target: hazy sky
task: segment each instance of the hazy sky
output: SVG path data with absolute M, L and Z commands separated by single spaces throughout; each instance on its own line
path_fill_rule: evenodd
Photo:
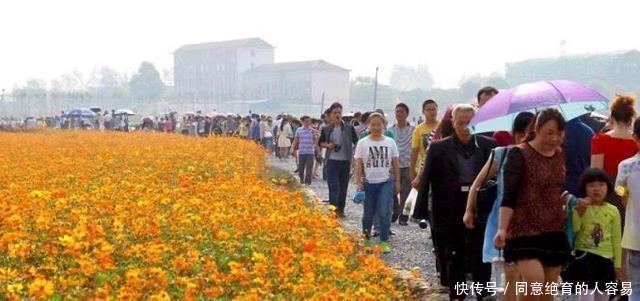
M 455 87 L 463 75 L 486 74 L 503 71 L 505 62 L 534 57 L 556 56 L 561 53 L 560 42 L 565 38 L 567 54 L 640 48 L 640 1 L 585 1 L 537 0 L 499 1 L 495 0 L 467 1 L 446 0 L 436 1 L 350 1 L 346 0 L 296 1 L 259 0 L 251 1 L 158 1 L 122 0 L 44 1 L 9 0 L 2 2 L 0 22 L 0 87 L 9 90 L 17 83 L 22 84 L 29 76 L 48 80 L 76 69 L 86 75 L 96 66 L 105 65 L 131 74 L 143 60 L 152 61 L 159 69 L 172 68 L 172 51 L 184 44 L 250 37 L 261 37 L 276 47 L 276 62 L 321 59 L 353 70 L 350 76 L 373 75 L 376 65 L 381 67 L 381 81 L 386 81 L 393 64 L 428 64 L 439 87 Z

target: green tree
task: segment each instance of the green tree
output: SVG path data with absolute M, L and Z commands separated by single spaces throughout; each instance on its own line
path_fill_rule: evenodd
M 153 64 L 149 62 L 142 62 L 137 73 L 133 75 L 129 83 L 131 96 L 135 99 L 145 102 L 157 100 L 162 96 L 165 86 L 160 77 L 159 73 Z
M 94 68 L 87 82 L 87 85 L 93 97 L 97 99 L 105 100 L 122 99 L 127 97 L 129 89 L 128 84 L 129 84 L 125 74 L 122 74 L 115 70 L 105 66 Z

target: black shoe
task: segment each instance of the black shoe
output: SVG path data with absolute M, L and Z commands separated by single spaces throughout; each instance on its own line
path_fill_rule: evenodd
M 398 219 L 400 217 L 397 215 L 392 215 L 391 223 L 395 223 Z
M 407 221 L 401 219 L 399 222 L 399 225 L 403 226 L 407 226 L 409 225 Z
M 389 230 L 389 235 L 392 236 L 390 235 L 395 235 L 395 233 L 391 230 Z
M 380 236 L 380 232 L 376 229 L 375 228 L 372 232 L 372 237 L 376 237 Z

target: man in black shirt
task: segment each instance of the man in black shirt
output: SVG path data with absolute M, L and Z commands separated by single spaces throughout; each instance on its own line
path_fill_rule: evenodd
M 467 262 L 475 282 L 485 284 L 490 281 L 491 265 L 482 263 L 482 247 L 484 232 L 484 227 L 480 224 L 472 230 L 466 229 L 462 220 L 466 207 L 466 202 L 469 190 L 471 185 L 489 157 L 492 150 L 495 146 L 495 141 L 484 136 L 470 134 L 469 124 L 475 113 L 474 107 L 470 105 L 457 105 L 453 111 L 453 124 L 455 132 L 451 137 L 432 143 L 427 153 L 425 166 L 422 175 L 420 196 L 417 201 L 413 217 L 417 219 L 425 219 L 429 216 L 431 221 L 434 245 L 439 260 L 442 265 L 441 282 L 448 286 L 451 300 L 463 300 L 465 295 L 456 289 L 456 285 L 466 282 Z M 428 196 L 431 189 L 432 194 L 432 209 L 429 215 Z M 487 295 L 486 291 L 483 296 Z

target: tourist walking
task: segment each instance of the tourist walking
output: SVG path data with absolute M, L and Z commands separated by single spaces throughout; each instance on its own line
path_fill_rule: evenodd
M 490 138 L 470 133 L 469 124 L 475 113 L 474 106 L 463 104 L 457 106 L 452 110 L 454 135 L 439 141 L 431 143 L 426 154 L 426 161 L 420 180 L 421 186 L 413 217 L 420 220 L 429 218 L 431 222 L 433 239 L 436 253 L 441 266 L 441 283 L 449 289 L 449 296 L 451 300 L 463 300 L 466 293 L 455 289 L 457 283 L 466 282 L 467 262 L 469 262 L 474 281 L 478 283 L 486 283 L 490 281 L 491 266 L 481 262 L 481 252 L 484 233 L 477 229 L 467 230 L 463 222 L 467 199 L 471 185 L 489 157 L 492 150 L 495 146 L 495 142 Z M 429 192 L 432 192 L 432 199 L 430 204 Z M 485 290 L 481 295 L 489 295 Z M 465 242 L 472 242 L 471 247 Z
M 499 210 L 502 202 L 502 196 L 504 188 L 504 178 L 503 167 L 506 156 L 511 146 L 505 147 L 496 147 L 473 183 L 468 194 L 466 209 L 463 219 L 463 221 L 467 229 L 473 229 L 477 226 L 485 228 L 484 233 L 484 239 L 482 245 L 482 261 L 485 263 L 491 263 L 497 260 L 501 260 L 501 254 L 495 247 L 493 241 L 498 229 Z M 515 118 L 510 136 L 519 144 L 524 143 L 526 138 L 532 130 L 533 123 L 535 119 L 535 114 L 528 112 L 520 112 Z M 488 181 L 496 177 L 497 193 L 495 201 L 490 208 L 490 212 L 483 212 L 488 208 L 482 208 L 479 211 L 477 204 L 478 192 Z M 520 280 L 517 271 L 513 265 L 504 265 L 505 283 L 514 283 Z M 506 287 L 504 301 L 512 301 L 516 300 L 516 290 L 514 285 Z
M 568 281 L 574 283 L 585 283 L 588 287 L 588 292 L 582 292 L 577 299 L 581 301 L 608 301 L 610 296 L 605 293 L 607 288 L 605 284 L 624 279 L 622 274 L 621 219 L 618 209 L 613 205 L 606 202 L 607 196 L 615 191 L 609 175 L 603 169 L 590 168 L 583 172 L 579 185 L 579 196 L 589 205 L 585 207 L 575 207 L 572 211 L 572 226 L 575 237 L 575 260 L 569 264 L 565 272 L 569 277 Z
M 321 133 L 319 141 L 319 146 L 326 149 L 326 164 L 325 164 L 327 183 L 329 187 L 329 201 L 336 209 L 336 213 L 338 217 L 345 217 L 345 213 L 346 197 L 348 188 L 354 147 L 359 140 L 353 127 L 342 120 L 342 105 L 339 103 L 333 103 L 328 110 L 330 123 L 323 127 Z
M 290 123 L 288 118 L 283 118 L 281 122 L 278 130 L 277 139 L 277 146 L 279 150 L 280 159 L 287 160 L 289 156 L 289 150 L 291 146 L 291 140 L 293 137 L 293 131 Z
M 623 220 L 624 230 L 622 238 L 623 258 L 623 263 L 622 270 L 623 278 L 627 278 L 631 283 L 632 295 L 628 297 L 630 301 L 640 301 L 640 269 L 640 151 L 633 156 L 623 161 L 619 164 L 618 173 L 616 180 L 616 191 L 621 195 L 626 206 L 626 216 Z M 637 147 L 640 148 L 640 117 L 633 124 L 633 136 Z
M 499 226 L 494 241 L 496 248 L 503 249 L 504 259 L 507 264 L 515 264 L 522 281 L 529 286 L 533 283 L 548 283 L 557 282 L 562 265 L 571 259 L 568 241 L 565 231 L 566 212 L 564 208 L 565 200 L 563 194 L 565 182 L 565 171 L 564 156 L 561 147 L 566 122 L 560 112 L 554 109 L 544 109 L 536 118 L 535 131 L 528 141 L 513 148 L 508 153 L 504 168 L 504 190 L 500 213 Z M 530 294 L 519 296 L 519 300 L 552 300 L 553 296 L 548 294 L 540 296 Z
M 638 152 L 638 147 L 634 140 L 632 130 L 632 123 L 636 115 L 635 106 L 636 101 L 635 97 L 624 95 L 617 95 L 611 103 L 611 112 L 609 122 L 611 128 L 609 132 L 596 134 L 593 138 L 591 146 L 591 167 L 604 169 L 615 180 L 620 162 L 632 156 Z
M 390 129 L 394 134 L 399 153 L 400 180 L 401 188 L 399 195 L 394 193 L 393 213 L 391 222 L 394 223 L 397 219 L 400 225 L 408 225 L 408 216 L 403 214 L 406 200 L 412 188 L 411 185 L 411 175 L 410 170 L 411 164 L 410 159 L 412 151 L 412 140 L 415 127 L 410 124 L 407 120 L 410 112 L 408 106 L 403 103 L 398 103 L 395 107 L 395 115 L 396 123 Z
M 356 147 L 355 152 L 356 165 L 354 174 L 356 186 L 359 190 L 365 190 L 364 212 L 362 222 L 364 234 L 368 244 L 371 237 L 374 215 L 378 218 L 380 225 L 380 247 L 383 253 L 388 253 L 392 250 L 389 243 L 390 227 L 390 222 L 389 218 L 393 195 L 400 192 L 400 183 L 399 156 L 398 150 L 394 140 L 383 135 L 385 120 L 383 115 L 377 112 L 371 114 L 368 119 L 368 127 L 370 135 L 360 140 Z
M 301 116 L 302 127 L 297 130 L 295 136 L 292 147 L 293 152 L 297 152 L 298 160 L 297 169 L 301 184 L 310 185 L 312 180 L 313 168 L 315 160 L 316 142 L 314 130 L 311 127 L 311 121 L 309 116 Z

